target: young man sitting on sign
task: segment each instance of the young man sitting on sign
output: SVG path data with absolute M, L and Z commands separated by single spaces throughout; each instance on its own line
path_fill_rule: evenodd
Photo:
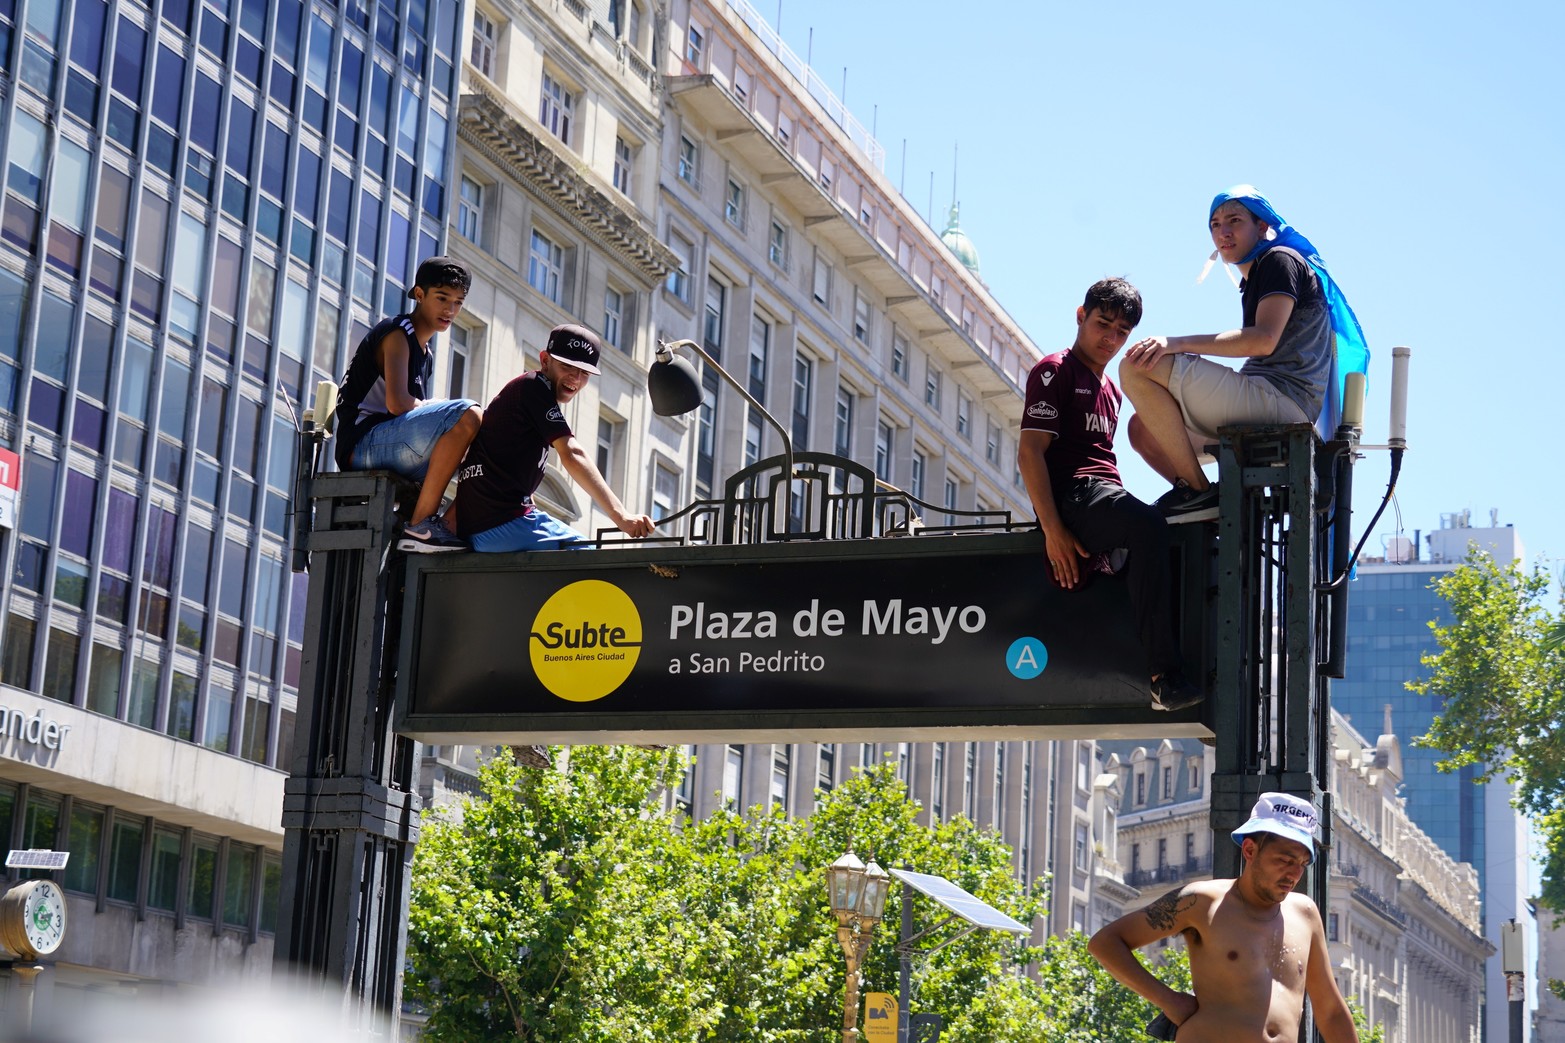
M 599 370 L 600 340 L 591 330 L 567 323 L 554 328 L 541 355 L 540 368 L 513 379 L 492 400 L 460 470 L 457 496 L 447 519 L 476 552 L 511 552 L 583 545 L 585 538 L 534 505 L 532 497 L 542 479 L 551 448 L 559 454 L 562 467 L 623 532 L 636 538 L 648 536 L 656 529 L 649 515 L 628 513 L 575 436 L 562 410 Z
M 1142 317 L 1142 299 L 1137 289 L 1124 279 L 1103 279 L 1091 287 L 1076 314 L 1078 332 L 1072 348 L 1043 358 L 1029 373 L 1018 448 L 1018 464 L 1045 539 L 1050 568 L 1055 581 L 1068 590 L 1080 587 L 1091 571 L 1111 572 L 1108 553 L 1124 547 L 1129 592 L 1138 630 L 1149 661 L 1154 708 L 1176 710 L 1201 701 L 1203 693 L 1185 680 L 1168 615 L 1168 532 L 1159 511 L 1130 495 L 1122 486 L 1113 445 L 1122 395 L 1104 371 Z
M 1217 195 L 1209 208 L 1209 226 L 1215 249 L 1211 259 L 1235 265 L 1241 274 L 1242 327 L 1218 334 L 1144 338 L 1129 348 L 1119 369 L 1120 380 L 1136 411 L 1129 424 L 1130 442 L 1152 468 L 1175 485 L 1155 503 L 1171 521 L 1192 521 L 1217 517 L 1218 494 L 1201 469 L 1199 453 L 1218 437 L 1218 428 L 1240 423 L 1283 424 L 1326 422 L 1326 438 L 1336 425 L 1340 374 L 1366 371 L 1369 354 L 1357 320 L 1310 241 L 1286 223 L 1258 190 L 1244 184 Z M 1202 356 L 1245 359 L 1238 371 Z

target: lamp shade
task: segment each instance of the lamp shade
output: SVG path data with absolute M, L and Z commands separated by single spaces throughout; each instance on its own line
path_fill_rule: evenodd
M 676 416 L 691 412 L 701 406 L 702 390 L 699 375 L 690 361 L 670 352 L 667 360 L 660 359 L 652 363 L 647 372 L 647 388 L 654 412 L 661 416 Z
M 864 865 L 850 850 L 832 864 L 827 870 L 827 884 L 831 908 L 837 912 L 852 913 L 857 911 L 861 902 L 864 879 Z
M 882 918 L 891 880 L 888 874 L 872 859 L 865 868 L 863 874 L 863 889 L 858 908 L 860 915 L 867 918 L 877 920 Z

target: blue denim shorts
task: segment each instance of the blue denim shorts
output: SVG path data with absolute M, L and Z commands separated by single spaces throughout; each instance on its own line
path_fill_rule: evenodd
M 427 401 L 410 411 L 382 422 L 369 429 L 353 449 L 352 462 L 355 469 L 383 469 L 392 471 L 411 480 L 423 480 L 435 443 L 458 423 L 465 412 L 477 404 L 470 399 Z
M 586 538 L 534 506 L 520 517 L 473 535 L 468 541 L 475 552 L 496 553 L 566 548 L 574 546 L 590 546 Z

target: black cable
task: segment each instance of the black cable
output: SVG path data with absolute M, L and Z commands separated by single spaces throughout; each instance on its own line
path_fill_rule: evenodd
M 1330 582 L 1319 586 L 1317 590 L 1323 592 L 1335 590 L 1342 586 L 1350 575 L 1363 548 L 1394 495 L 1396 485 L 1405 449 L 1395 447 L 1390 449 L 1391 466 L 1387 489 L 1379 506 L 1360 539 L 1342 573 Z

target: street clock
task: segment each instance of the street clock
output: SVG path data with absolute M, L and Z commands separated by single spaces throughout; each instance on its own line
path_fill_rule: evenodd
M 0 900 L 0 944 L 24 959 L 35 960 L 51 955 L 61 944 L 66 923 L 65 897 L 60 887 L 50 880 L 41 879 L 24 882 L 10 889 Z

